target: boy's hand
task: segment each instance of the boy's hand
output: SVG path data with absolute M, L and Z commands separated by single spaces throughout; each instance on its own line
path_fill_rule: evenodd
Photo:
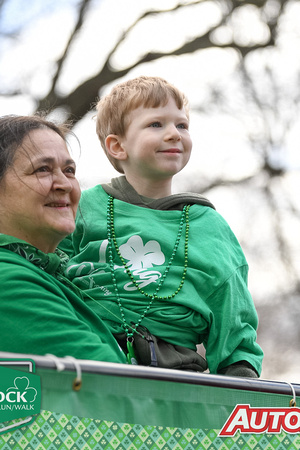
M 233 364 L 220 370 L 220 374 L 228 376 L 232 376 L 250 378 L 258 378 L 258 376 L 255 370 L 248 362 L 244 361 L 240 361 L 238 362 Z

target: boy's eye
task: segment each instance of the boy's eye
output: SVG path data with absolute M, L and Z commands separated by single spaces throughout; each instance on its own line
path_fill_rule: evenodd
M 180 123 L 182 124 L 179 124 L 178 123 L 177 128 L 184 129 L 188 129 L 188 125 L 184 123 Z
M 161 123 L 157 121 L 152 123 L 151 122 L 150 127 L 161 127 Z

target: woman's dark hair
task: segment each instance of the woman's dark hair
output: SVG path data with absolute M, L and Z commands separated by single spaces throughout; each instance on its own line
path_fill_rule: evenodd
M 68 124 L 57 125 L 41 115 L 22 116 L 16 115 L 7 115 L 0 117 L 0 181 L 2 180 L 7 170 L 13 163 L 16 151 L 22 144 L 24 139 L 31 131 L 39 129 L 49 129 L 54 131 L 66 141 L 66 137 L 70 130 L 70 125 Z

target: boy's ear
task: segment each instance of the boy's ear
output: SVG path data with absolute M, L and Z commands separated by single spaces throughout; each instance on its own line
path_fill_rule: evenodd
M 127 154 L 123 147 L 122 146 L 121 141 L 118 135 L 115 135 L 111 134 L 106 137 L 105 143 L 107 151 L 109 155 L 118 160 L 124 160 L 127 158 Z

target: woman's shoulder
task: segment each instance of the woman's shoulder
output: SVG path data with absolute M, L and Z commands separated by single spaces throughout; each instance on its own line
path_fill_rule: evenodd
M 48 278 L 49 276 L 42 271 L 26 258 L 19 254 L 4 247 L 0 247 L 0 284 L 7 294 L 10 289 L 15 289 L 19 286 L 25 287 L 24 289 L 30 285 L 35 286 L 42 285 L 44 277 Z
M 57 254 L 46 254 L 26 243 L 19 242 L 18 244 L 14 243 L 4 246 L 0 246 L 0 280 L 5 275 L 11 278 L 16 276 L 16 283 L 22 276 L 29 280 L 36 277 L 44 277 L 55 280 L 55 279 L 52 275 L 61 263 L 61 257 Z M 59 252 L 66 257 L 68 257 L 63 252 Z

